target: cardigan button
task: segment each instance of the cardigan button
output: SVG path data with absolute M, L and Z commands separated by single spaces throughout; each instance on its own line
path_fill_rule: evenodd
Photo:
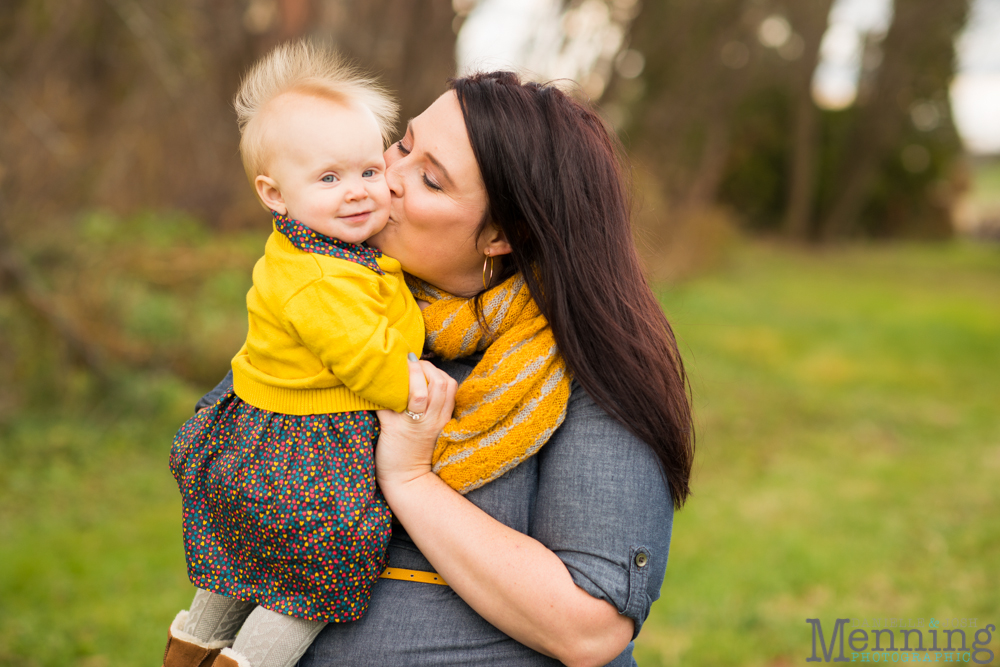
M 637 567 L 642 568 L 646 566 L 648 562 L 648 555 L 644 552 L 639 552 L 635 557 L 635 563 Z

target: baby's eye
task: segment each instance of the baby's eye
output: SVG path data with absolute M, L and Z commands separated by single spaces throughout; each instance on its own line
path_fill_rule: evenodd
M 335 182 L 338 178 L 334 175 L 332 174 L 328 174 L 323 176 L 321 180 L 325 183 L 331 183 Z
M 365 178 L 371 178 L 371 177 L 375 176 L 375 170 L 373 169 L 367 169 L 361 174 Z

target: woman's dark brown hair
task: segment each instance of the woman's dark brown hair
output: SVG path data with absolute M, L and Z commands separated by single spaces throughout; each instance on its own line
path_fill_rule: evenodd
M 552 327 L 559 348 L 571 372 L 596 403 L 652 448 L 660 461 L 675 506 L 679 508 L 687 498 L 694 451 L 694 437 L 684 369 L 671 328 L 644 278 L 631 235 L 629 195 L 625 186 L 620 146 L 597 114 L 553 86 L 521 82 L 516 74 L 504 71 L 477 74 L 450 82 L 458 97 L 489 200 L 487 217 L 505 236 L 513 248 L 500 279 L 521 271 L 533 296 Z

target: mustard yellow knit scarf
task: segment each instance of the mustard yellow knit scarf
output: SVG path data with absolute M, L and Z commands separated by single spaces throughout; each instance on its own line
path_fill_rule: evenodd
M 411 277 L 406 280 L 415 297 L 432 304 L 423 310 L 426 333 L 426 348 L 445 359 L 454 359 L 485 350 L 483 357 L 457 391 L 454 417 L 445 427 L 437 442 L 432 458 L 433 470 L 450 486 L 464 494 L 499 477 L 536 453 L 564 420 L 570 391 L 570 376 L 556 345 L 551 328 L 532 298 L 522 276 L 518 274 L 483 294 L 483 316 L 493 335 L 484 332 L 473 308 L 473 300 L 453 296 Z

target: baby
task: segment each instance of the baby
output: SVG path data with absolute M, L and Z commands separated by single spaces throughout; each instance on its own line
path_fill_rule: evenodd
M 334 53 L 301 42 L 279 47 L 252 67 L 235 100 L 242 136 L 240 147 L 245 168 L 260 200 L 273 213 L 274 229 L 253 272 L 253 286 L 247 296 L 249 330 L 245 345 L 233 360 L 233 389 L 212 407 L 202 410 L 178 431 L 169 462 L 182 494 L 184 534 L 189 577 L 198 589 L 190 610 L 180 612 L 171 627 L 164 666 L 293 666 L 326 623 L 358 620 L 366 610 L 373 582 L 382 573 L 390 530 L 390 511 L 375 482 L 373 446 L 380 432 L 374 409 L 407 411 L 409 363 L 421 354 L 424 334 L 421 312 L 406 286 L 399 263 L 363 243 L 387 224 L 390 199 L 382 153 L 397 107 L 378 86 L 342 63 Z

